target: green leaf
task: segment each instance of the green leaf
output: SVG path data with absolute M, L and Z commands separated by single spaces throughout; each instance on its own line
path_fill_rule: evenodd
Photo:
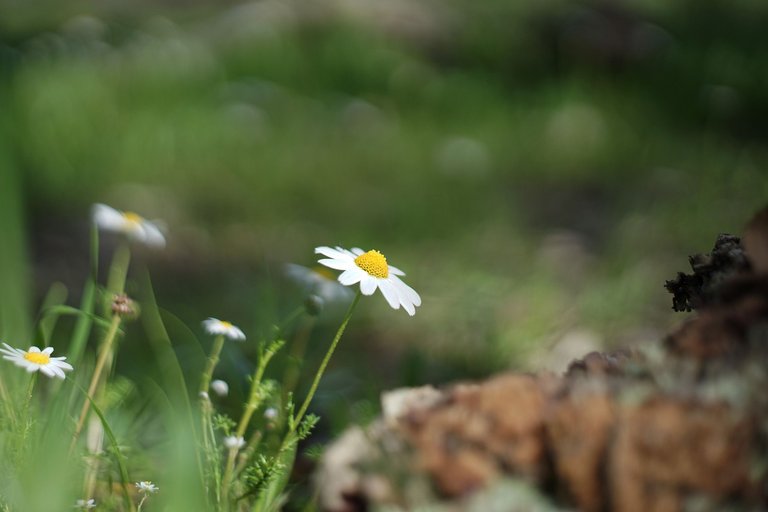
M 134 512 L 135 507 L 130 497 L 128 489 L 129 478 L 124 459 L 119 445 L 115 436 L 104 415 L 100 409 L 83 388 L 78 385 L 77 387 L 83 392 L 87 400 L 89 400 L 92 408 L 99 418 L 110 443 L 111 451 L 115 455 L 115 459 L 119 469 L 122 487 L 124 492 L 124 500 L 127 507 Z
M 92 313 L 89 313 L 73 307 L 65 305 L 56 305 L 58 306 L 53 306 L 46 309 L 42 312 L 43 319 L 50 315 L 71 315 L 85 317 L 91 321 L 105 328 L 110 328 L 110 321 L 100 317 Z
M 55 282 L 50 287 L 43 301 L 41 308 L 41 312 L 52 307 L 63 305 L 66 301 L 68 295 L 68 291 L 65 285 L 59 282 Z M 51 337 L 57 322 L 60 315 L 56 314 L 51 314 L 41 317 L 38 323 L 38 329 L 40 338 L 45 346 L 49 346 Z

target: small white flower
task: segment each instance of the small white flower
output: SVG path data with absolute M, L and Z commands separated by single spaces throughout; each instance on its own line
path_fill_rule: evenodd
M 93 499 L 83 500 L 85 499 L 78 499 L 74 508 L 86 510 L 95 508 L 96 507 L 95 500 Z
M 264 417 L 268 420 L 272 420 L 276 419 L 278 415 L 278 410 L 274 407 L 268 407 L 264 412 Z
M 92 208 L 92 218 L 97 227 L 106 231 L 121 233 L 132 239 L 154 248 L 163 248 L 167 244 L 164 236 L 156 224 L 147 220 L 135 213 L 120 211 L 103 204 L 95 204 Z
M 135 485 L 139 493 L 147 495 L 156 493 L 160 489 L 150 481 L 142 481 L 140 482 L 136 482 Z
M 243 437 L 229 436 L 224 438 L 223 442 L 224 446 L 230 449 L 234 449 L 238 450 L 245 445 L 245 441 Z
M 207 401 L 209 400 L 209 394 L 205 391 L 200 391 L 198 395 L 202 400 Z
M 309 293 L 319 296 L 324 302 L 329 304 L 340 303 L 348 303 L 354 298 L 354 293 L 348 288 L 340 284 L 329 270 L 321 266 L 310 268 L 300 265 L 290 263 L 285 265 L 285 271 L 287 276 L 302 287 Z
M 51 346 L 41 350 L 35 346 L 30 347 L 28 351 L 13 348 L 4 342 L 3 347 L 0 351 L 3 355 L 3 359 L 13 362 L 16 366 L 24 368 L 29 373 L 40 371 L 49 377 L 57 377 L 61 379 L 65 379 L 65 371 L 70 371 L 74 369 L 69 363 L 63 362 L 67 357 L 50 357 L 54 350 Z
M 227 396 L 229 391 L 229 387 L 226 381 L 217 379 L 211 382 L 210 387 L 218 396 L 223 397 Z
M 366 252 L 359 248 L 354 248 L 350 251 L 337 246 L 336 248 L 324 247 L 315 248 L 315 253 L 325 255 L 327 259 L 320 259 L 319 263 L 330 268 L 343 271 L 338 277 L 338 281 L 345 286 L 350 286 L 360 282 L 360 289 L 363 295 L 371 295 L 379 288 L 392 309 L 398 309 L 401 305 L 412 317 L 415 313 L 415 308 L 421 305 L 421 299 L 418 293 L 403 282 L 398 276 L 406 275 L 401 270 L 388 264 L 386 258 L 379 251 L 371 250 Z
M 232 340 L 245 340 L 246 338 L 242 330 L 228 321 L 224 321 L 213 318 L 209 318 L 202 322 L 205 329 L 208 334 L 219 335 L 223 335 Z

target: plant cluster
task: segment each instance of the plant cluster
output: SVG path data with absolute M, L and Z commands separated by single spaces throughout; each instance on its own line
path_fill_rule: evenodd
M 143 300 L 135 300 L 126 293 L 132 244 L 142 244 L 153 249 L 163 249 L 167 242 L 159 225 L 131 212 L 123 212 L 101 204 L 93 206 L 92 273 L 84 288 L 80 307 L 74 308 L 49 296 L 42 307 L 36 344 L 24 350 L 3 342 L 2 357 L 27 372 L 0 369 L 0 510 L 30 512 L 74 508 L 138 512 L 145 510 L 211 510 L 228 512 L 277 510 L 286 498 L 286 488 L 300 441 L 307 438 L 320 419 L 308 410 L 326 368 L 362 295 L 372 295 L 378 288 L 393 309 L 403 308 L 412 316 L 421 302 L 419 295 L 399 278 L 404 274 L 377 251 L 322 247 L 315 250 L 324 257 L 318 263 L 342 272 L 337 283 L 331 276 L 291 264 L 289 274 L 299 277 L 311 296 L 272 331 L 271 336 L 258 342 L 257 357 L 245 402 L 234 414 L 220 405 L 229 392 L 228 382 L 213 378 L 226 343 L 250 343 L 244 331 L 230 322 L 211 317 L 201 323 L 213 342 L 199 380 L 183 372 L 147 279 L 145 285 L 150 291 Z M 302 401 L 294 402 L 293 394 L 313 319 L 328 300 L 344 300 L 349 307 Z M 145 325 L 154 325 L 154 332 L 165 333 L 152 354 L 163 372 L 163 382 L 133 382 L 115 371 L 124 334 L 140 317 Z M 120 238 L 102 286 L 98 282 L 99 231 L 116 232 Z M 56 332 L 56 322 L 64 314 L 78 317 L 65 356 L 53 357 L 54 347 L 65 345 Z M 267 378 L 267 367 L 287 344 L 293 364 L 281 380 Z M 138 402 L 152 412 L 135 411 L 137 389 L 152 389 L 152 403 Z M 91 354 L 87 343 L 96 329 L 100 332 L 97 352 Z M 288 341 L 289 326 L 301 320 L 306 324 Z M 156 412 L 160 412 L 158 421 L 140 420 Z M 356 295 L 343 287 L 361 284 Z M 194 397 L 187 390 L 193 385 L 199 385 Z M 130 427 L 142 421 L 136 436 Z M 38 383 L 39 373 L 51 379 Z

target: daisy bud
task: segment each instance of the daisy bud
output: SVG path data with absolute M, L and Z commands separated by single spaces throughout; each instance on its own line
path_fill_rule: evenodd
M 138 309 L 134 301 L 124 294 L 118 294 L 113 297 L 111 305 L 111 310 L 116 315 L 125 318 L 136 318 L 138 315 Z
M 224 438 L 223 442 L 224 446 L 230 449 L 235 449 L 239 450 L 241 448 L 245 445 L 245 441 L 243 437 L 229 436 Z
M 218 396 L 223 397 L 227 396 L 229 391 L 229 387 L 226 381 L 217 379 L 211 382 L 210 387 Z
M 322 311 L 324 304 L 323 300 L 320 296 L 312 294 L 308 296 L 305 300 L 304 305 L 307 313 L 311 316 L 318 316 Z

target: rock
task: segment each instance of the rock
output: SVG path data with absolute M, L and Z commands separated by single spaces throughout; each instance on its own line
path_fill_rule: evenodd
M 764 259 L 768 245 L 768 214 L 760 214 L 752 221 L 743 248 L 739 237 L 720 235 L 711 254 L 691 257 L 693 273 L 668 283 L 677 310 L 697 309 L 698 314 L 660 342 L 635 351 L 591 352 L 571 363 L 564 375 L 504 373 L 481 382 L 455 384 L 440 390 L 429 387 L 384 394 L 384 417 L 363 432 L 359 429 L 342 437 L 347 455 L 339 466 L 335 448 L 329 449 L 322 466 L 326 476 L 321 487 L 323 509 L 342 512 L 387 506 L 391 510 L 411 510 L 424 506 L 434 511 L 519 510 L 524 496 L 535 510 L 575 509 L 590 512 L 682 512 L 688 510 L 765 510 L 768 503 L 768 331 L 768 277 Z M 357 508 L 341 508 L 352 502 Z

